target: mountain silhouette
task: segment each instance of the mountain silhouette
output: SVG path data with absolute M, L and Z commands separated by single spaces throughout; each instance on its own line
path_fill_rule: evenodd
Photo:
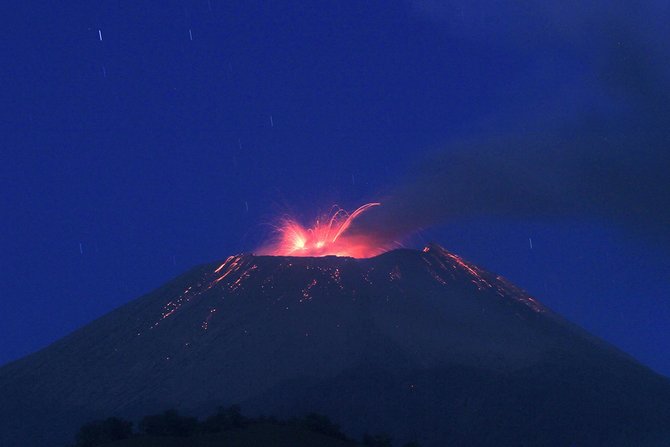
M 425 446 L 653 446 L 670 445 L 670 381 L 645 367 L 621 351 L 565 320 L 511 283 L 431 243 L 421 251 L 400 248 L 369 259 L 327 256 L 318 258 L 241 255 L 194 268 L 152 292 L 109 313 L 38 352 L 0 368 L 0 446 L 63 446 L 72 441 L 81 423 L 114 415 L 131 418 L 172 408 L 199 416 L 220 405 L 241 404 L 246 414 L 265 414 L 284 418 L 314 412 L 326 414 L 352 436 L 386 432 L 400 444 L 415 439 Z

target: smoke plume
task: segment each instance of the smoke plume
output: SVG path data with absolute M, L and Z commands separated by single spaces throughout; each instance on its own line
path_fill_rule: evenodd
M 589 10 L 588 17 L 578 16 L 572 26 L 566 26 L 564 15 L 548 18 L 560 23 L 554 28 L 571 30 L 562 37 L 574 44 L 576 39 L 588 38 L 588 49 L 593 56 L 594 75 L 598 85 L 620 109 L 617 113 L 601 116 L 585 109 L 567 125 L 563 116 L 555 118 L 563 122 L 549 130 L 541 127 L 523 135 L 502 131 L 495 135 L 452 143 L 418 163 L 398 187 L 381 200 L 384 205 L 361 217 L 354 231 L 376 234 L 382 243 L 402 238 L 418 229 L 458 219 L 485 216 L 499 216 L 517 218 L 583 218 L 604 220 L 670 248 L 670 201 L 670 101 L 667 62 L 670 58 L 670 41 L 651 25 L 659 20 L 648 16 L 655 10 L 642 8 L 633 12 L 621 7 L 616 14 L 610 10 L 599 19 L 597 11 Z M 442 20 L 435 2 L 417 2 L 431 13 L 432 20 Z M 666 10 L 655 13 L 668 17 Z

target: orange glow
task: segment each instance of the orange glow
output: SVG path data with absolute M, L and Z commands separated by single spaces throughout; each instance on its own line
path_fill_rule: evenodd
M 312 228 L 306 228 L 294 219 L 290 218 L 283 218 L 277 228 L 277 240 L 259 250 L 259 254 L 279 256 L 306 256 L 311 257 L 332 255 L 362 258 L 374 256 L 384 251 L 386 247 L 380 247 L 373 238 L 362 235 L 351 235 L 346 233 L 352 223 L 358 216 L 372 207 L 380 205 L 380 203 L 375 202 L 363 205 L 350 214 L 339 207 L 334 207 L 333 214 L 323 216 L 316 220 Z

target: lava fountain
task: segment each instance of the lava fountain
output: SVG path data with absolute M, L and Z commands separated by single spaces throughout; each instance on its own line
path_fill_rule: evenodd
M 381 205 L 377 201 L 361 206 L 353 212 L 349 213 L 340 207 L 334 206 L 331 212 L 316 219 L 312 227 L 308 229 L 293 218 L 284 217 L 276 227 L 276 237 L 274 241 L 258 250 L 260 255 L 289 256 L 301 256 L 312 257 L 332 255 L 360 258 L 372 257 L 385 251 L 385 247 L 381 247 L 374 238 L 364 235 L 346 233 L 353 221 L 361 214 L 373 207 Z

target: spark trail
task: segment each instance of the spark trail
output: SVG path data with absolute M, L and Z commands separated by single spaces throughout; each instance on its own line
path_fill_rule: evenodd
M 293 218 L 284 217 L 276 227 L 277 237 L 274 241 L 258 250 L 259 254 L 281 256 L 324 256 L 331 255 L 361 258 L 375 256 L 388 248 L 377 244 L 375 239 L 361 234 L 353 235 L 347 232 L 354 220 L 369 209 L 381 205 L 377 201 L 363 205 L 350 214 L 336 205 L 331 213 L 316 219 L 311 228 L 306 227 Z

